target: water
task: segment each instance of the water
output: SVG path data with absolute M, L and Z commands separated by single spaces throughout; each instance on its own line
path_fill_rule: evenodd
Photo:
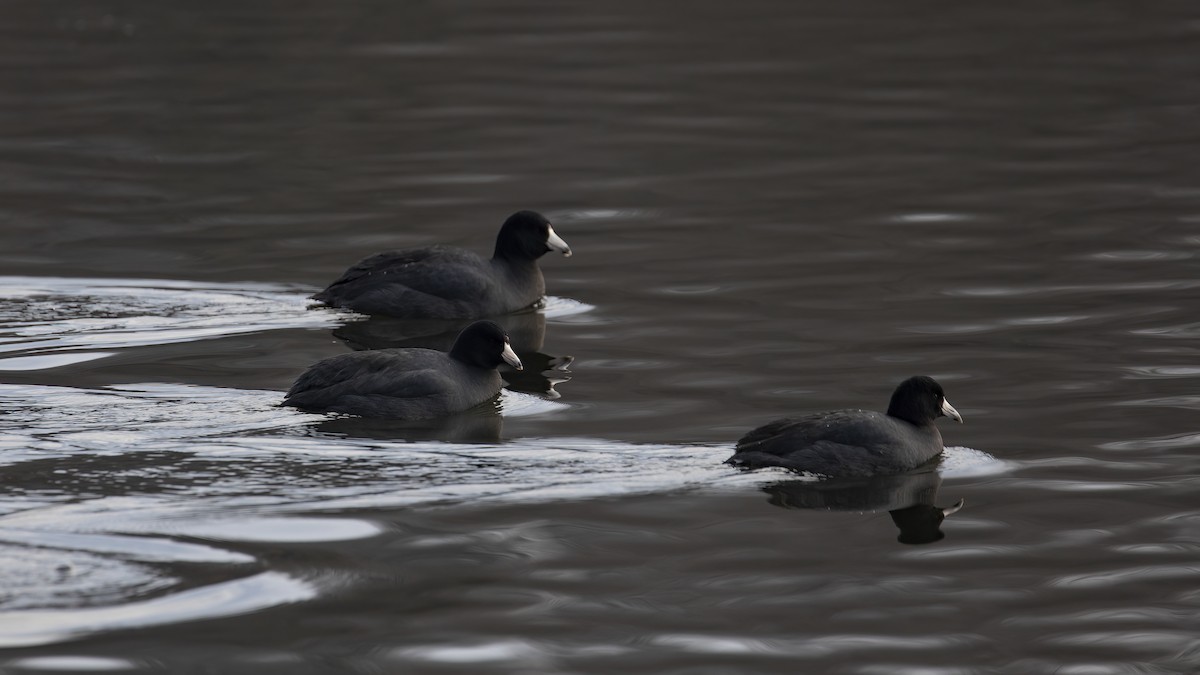
M 1196 168 L 1200 14 L 1191 4 L 854 2 L 833 5 L 492 2 L 451 3 L 13 3 L 0 10 L 0 432 L 0 672 L 519 673 L 1175 674 L 1200 672 L 1200 461 L 1198 457 L 1200 190 Z M 353 348 L 444 341 L 448 326 L 398 325 L 307 305 L 306 297 L 366 253 L 442 241 L 486 252 L 503 217 L 521 207 L 545 211 L 576 255 L 543 260 L 551 300 L 545 312 L 506 319 L 535 363 L 490 410 L 420 427 L 318 416 L 276 406 L 281 392 L 312 361 Z M 721 465 L 739 434 L 776 416 L 837 407 L 883 408 L 895 382 L 918 372 L 938 377 L 967 424 L 942 426 L 949 449 L 937 469 L 863 486 L 832 486 L 780 472 L 738 473 Z

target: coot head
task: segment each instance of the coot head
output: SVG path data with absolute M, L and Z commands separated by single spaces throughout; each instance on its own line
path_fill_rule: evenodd
M 523 210 L 513 214 L 503 224 L 497 237 L 494 257 L 512 260 L 534 260 L 551 251 L 556 251 L 569 258 L 571 250 L 567 243 L 556 234 L 548 219 L 536 211 Z
M 493 369 L 505 361 L 517 370 L 522 370 L 522 363 L 510 346 L 508 335 L 499 325 L 491 321 L 477 321 L 468 326 L 459 333 L 449 353 L 451 357 L 464 363 L 486 369 Z
M 948 416 L 962 424 L 962 416 L 946 400 L 942 386 L 932 378 L 925 376 L 916 376 L 903 381 L 895 390 L 890 401 L 887 414 L 919 426 L 930 424 L 939 416 Z

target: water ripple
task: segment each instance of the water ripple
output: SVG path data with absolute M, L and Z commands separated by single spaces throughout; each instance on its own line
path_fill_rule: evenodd
M 553 296 L 545 296 L 542 307 L 539 311 L 546 316 L 548 320 L 565 320 L 594 310 L 595 306 L 572 299 Z
M 943 477 L 952 478 L 968 478 L 1005 473 L 1016 468 L 1013 463 L 998 459 L 986 452 L 962 446 L 947 446 L 944 450 L 939 463 L 938 470 Z
M 264 284 L 225 284 L 162 280 L 0 277 L 0 352 L 10 356 L 0 359 L 0 370 L 30 370 L 56 368 L 111 355 L 113 349 L 193 341 L 284 328 L 333 327 L 352 314 L 325 308 L 312 310 L 306 293 L 289 286 Z
M 1200 565 L 1159 565 L 1157 566 L 1143 566 L 1091 573 L 1064 575 L 1056 577 L 1047 583 L 1054 587 L 1091 589 L 1089 588 L 1112 588 L 1120 585 L 1167 579 L 1200 579 Z
M 947 289 L 942 293 L 952 296 L 977 297 L 1024 297 L 1042 295 L 1081 295 L 1094 296 L 1120 292 L 1192 291 L 1200 288 L 1200 281 L 1192 279 L 1180 280 L 1140 281 L 1133 282 L 1047 285 L 1020 285 L 961 287 Z
M 1200 366 L 1130 366 L 1122 368 L 1138 379 L 1147 378 L 1191 378 L 1200 376 Z
M 962 648 L 982 642 L 981 636 L 965 634 L 942 634 L 934 636 L 902 636 L 886 635 L 824 634 L 810 638 L 800 638 L 791 636 L 770 638 L 714 635 L 669 633 L 650 637 L 650 643 L 696 654 L 765 654 L 798 658 L 818 658 L 846 652 L 859 653 L 872 650 L 932 650 Z
M 537 665 L 546 665 L 548 659 L 540 645 L 526 640 L 515 639 L 469 645 L 455 645 L 420 647 L 398 649 L 392 652 L 392 658 L 452 664 L 480 664 L 500 662 L 519 663 L 526 667 Z
M 1042 638 L 1045 642 L 1099 650 L 1116 649 L 1118 645 L 1121 650 L 1137 652 L 1154 656 L 1168 655 L 1179 656 L 1187 655 L 1196 656 L 1198 651 L 1197 636 L 1193 630 L 1159 630 L 1100 631 L 1081 634 L 1050 635 Z
M 928 212 L 924 213 L 911 213 L 898 215 L 888 219 L 895 222 L 913 224 L 926 224 L 959 223 L 968 222 L 976 219 L 977 217 L 969 214 L 953 213 L 941 213 Z
M 0 578 L 5 592 L 0 592 L 0 646 L 22 646 L 57 641 L 100 630 L 153 625 L 239 613 L 314 597 L 316 585 L 277 572 L 261 573 L 261 563 L 254 556 L 205 544 L 179 541 L 180 537 L 218 542 L 335 542 L 373 537 L 382 531 L 378 524 L 354 519 L 258 515 L 247 499 L 238 505 L 232 500 L 199 499 L 180 502 L 162 495 L 96 497 L 87 490 L 73 493 L 68 503 L 47 502 L 0 517 L 0 558 L 6 559 Z M 176 563 L 206 569 L 202 586 L 166 572 Z
M 65 552 L 61 549 L 0 545 L 0 560 L 3 564 L 2 580 L 4 589 L 0 591 L 0 614 L 55 608 L 66 610 L 123 601 L 126 597 L 136 597 L 163 591 L 174 586 L 178 580 L 164 575 L 152 566 L 115 557 L 82 551 Z M 0 644 L 4 644 L 4 636 L 0 631 Z
M 101 672 L 135 670 L 139 668 L 139 664 L 133 660 L 94 656 L 38 656 L 15 659 L 7 663 L 11 666 L 20 670 L 33 671 L 48 671 L 77 673 L 90 672 Z
M 1194 254 L 1188 251 L 1138 250 L 1120 250 L 1116 251 L 1109 251 L 1092 254 L 1086 257 L 1095 260 L 1121 262 L 1151 262 L 1187 260 L 1193 258 Z
M 38 512 L 39 519 L 31 523 L 28 519 L 8 517 L 0 520 L 0 542 L 39 548 L 81 551 L 104 554 L 119 554 L 127 558 L 133 557 L 144 562 L 177 562 L 242 564 L 254 561 L 251 556 L 201 545 L 147 537 L 53 531 L 41 531 L 33 529 L 48 516 L 53 522 L 49 524 L 56 529 L 68 524 L 75 526 L 80 525 L 69 518 L 58 523 L 62 513 L 52 509 L 47 512 Z M 86 508 L 94 506 L 90 502 Z
M 1200 336 L 1200 322 L 1194 322 L 1178 325 L 1147 328 L 1133 330 L 1131 333 L 1137 335 L 1142 335 L 1180 339 L 1194 339 Z
M 1004 623 L 1008 625 L 1032 627 L 1042 629 L 1053 627 L 1079 627 L 1085 624 L 1160 623 L 1166 625 L 1185 620 L 1187 616 L 1183 610 L 1151 607 L 1121 607 L 1117 608 L 1098 608 L 1063 614 L 1014 617 L 1006 619 Z
M 101 627 L 105 630 L 139 628 L 246 613 L 272 606 L 312 599 L 317 593 L 309 583 L 276 572 L 264 572 L 249 577 L 200 587 L 165 596 L 107 607 L 0 611 L 0 648 L 24 647 L 58 642 L 94 632 Z
M 1142 399 L 1121 401 L 1115 402 L 1111 405 L 1118 406 L 1134 406 L 1176 408 L 1195 409 L 1200 409 L 1200 395 L 1182 395 L 1178 396 L 1160 397 Z
M 1100 445 L 1100 449 L 1111 450 L 1157 450 L 1187 448 L 1200 445 L 1200 432 L 1153 438 L 1108 442 Z
M 402 504 L 504 495 L 521 500 L 673 489 L 722 479 L 731 475 L 720 463 L 730 450 L 727 446 L 645 445 L 576 438 L 524 439 L 518 444 L 413 442 L 401 436 L 390 439 L 311 433 L 312 424 L 318 427 L 330 418 L 278 406 L 280 393 L 182 385 L 145 384 L 95 389 L 0 384 L 0 401 L 9 412 L 0 418 L 0 429 L 14 448 L 0 459 L 11 473 L 61 460 L 70 471 L 61 475 L 63 489 L 77 494 L 105 490 L 100 483 L 89 487 L 92 459 L 108 456 L 107 463 L 95 465 L 95 479 L 115 483 L 172 484 L 197 496 L 255 495 L 282 503 L 322 503 L 327 505 Z M 563 404 L 507 391 L 502 405 L 532 406 L 516 414 L 540 414 Z M 126 473 L 112 463 L 112 457 L 137 456 L 139 447 L 146 455 Z M 353 457 L 359 460 L 349 466 L 342 460 Z M 316 478 L 311 484 L 296 472 Z M 213 472 L 227 479 L 213 482 Z

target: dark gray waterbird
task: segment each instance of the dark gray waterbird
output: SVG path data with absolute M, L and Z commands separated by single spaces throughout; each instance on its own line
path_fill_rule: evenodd
M 780 467 L 832 477 L 845 477 L 895 474 L 914 468 L 931 460 L 943 451 L 942 437 L 934 422 L 937 417 L 948 416 L 962 423 L 962 417 L 946 399 L 941 385 L 928 376 L 916 376 L 902 382 L 893 394 L 886 414 L 862 410 L 838 410 L 773 421 L 748 433 L 739 440 L 734 454 L 726 463 L 745 468 Z
M 366 314 L 380 314 L 403 318 L 468 319 L 502 315 L 531 307 L 540 302 L 545 294 L 544 278 L 536 260 L 548 252 L 556 251 L 569 258 L 572 249 L 555 232 L 548 220 L 539 213 L 525 210 L 514 213 L 504 222 L 497 236 L 493 255 L 490 260 L 458 247 L 439 245 L 380 253 L 358 262 L 324 290 L 311 297 L 330 306 L 346 308 Z
M 493 321 L 478 321 L 465 328 L 459 335 L 449 352 L 418 348 L 387 349 L 346 353 L 318 361 L 299 377 L 285 396 L 282 404 L 316 412 L 337 412 L 363 416 L 407 420 L 429 419 L 467 410 L 494 397 L 501 390 L 502 380 L 496 369 L 503 361 L 520 370 L 522 363 L 510 346 L 507 334 Z

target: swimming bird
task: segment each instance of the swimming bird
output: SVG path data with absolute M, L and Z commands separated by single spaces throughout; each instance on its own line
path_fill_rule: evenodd
M 300 376 L 285 395 L 282 404 L 316 412 L 338 412 L 362 416 L 412 420 L 427 419 L 464 411 L 492 398 L 501 390 L 502 379 L 495 368 L 504 361 L 519 370 L 523 365 L 510 346 L 507 334 L 493 321 L 479 321 L 470 325 L 460 333 L 449 352 L 418 348 L 387 349 L 346 353 L 318 361 Z
M 735 454 L 726 461 L 735 466 L 751 469 L 774 466 L 832 477 L 870 476 L 900 473 L 921 465 L 943 452 L 942 436 L 933 421 L 939 416 L 948 416 L 962 423 L 962 417 L 946 399 L 941 385 L 928 376 L 916 376 L 903 381 L 894 391 L 886 414 L 861 410 L 842 410 L 811 414 L 796 418 L 776 420 L 749 432 L 737 442 Z
M 311 297 L 330 306 L 350 309 L 365 314 L 380 314 L 403 318 L 469 319 L 506 314 L 535 306 L 545 295 L 544 278 L 536 260 L 549 251 L 556 251 L 568 258 L 572 252 L 567 243 L 556 234 L 549 221 L 538 212 L 522 210 L 507 218 L 497 235 L 493 256 L 487 259 L 464 249 L 443 245 L 384 252 L 361 260 L 325 289 Z

